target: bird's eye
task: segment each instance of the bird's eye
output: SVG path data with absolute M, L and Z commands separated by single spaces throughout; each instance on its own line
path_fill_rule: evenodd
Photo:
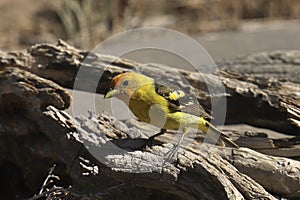
M 126 81 L 123 81 L 122 85 L 125 86 L 129 85 L 128 84 L 128 80 L 124 80 Z

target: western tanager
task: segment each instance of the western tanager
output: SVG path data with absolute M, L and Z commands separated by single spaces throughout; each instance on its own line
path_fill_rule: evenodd
M 206 120 L 212 117 L 196 102 L 191 102 L 189 98 L 188 101 L 185 100 L 186 96 L 184 92 L 180 90 L 173 90 L 166 86 L 162 85 L 156 83 L 153 78 L 138 73 L 130 72 L 125 72 L 114 77 L 111 83 L 111 89 L 105 94 L 104 98 L 116 97 L 124 102 L 138 119 L 144 122 L 149 123 L 161 128 L 160 132 L 150 138 L 153 138 L 166 132 L 166 129 L 177 130 L 182 127 L 184 131 L 188 128 L 195 128 L 214 137 L 219 137 L 219 139 L 227 145 L 233 147 L 238 148 L 238 145 L 231 141 L 229 137 L 225 135 L 215 127 L 208 121 Z M 194 109 L 196 105 L 198 109 Z

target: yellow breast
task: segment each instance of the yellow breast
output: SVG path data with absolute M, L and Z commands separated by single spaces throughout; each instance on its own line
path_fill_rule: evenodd
M 160 128 L 171 129 L 169 125 L 167 124 L 170 124 L 168 119 L 167 118 L 167 114 L 169 111 L 167 101 L 161 96 L 157 94 L 156 93 L 152 85 L 148 84 L 150 85 L 144 85 L 136 90 L 130 98 L 129 104 L 129 108 L 138 119 L 145 122 L 156 126 Z M 172 127 L 174 126 L 173 124 Z

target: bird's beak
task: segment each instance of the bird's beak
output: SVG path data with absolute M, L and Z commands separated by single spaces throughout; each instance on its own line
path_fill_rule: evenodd
M 115 89 L 112 89 L 110 90 L 105 94 L 104 99 L 110 98 L 115 96 L 116 95 L 120 93 L 120 91 Z

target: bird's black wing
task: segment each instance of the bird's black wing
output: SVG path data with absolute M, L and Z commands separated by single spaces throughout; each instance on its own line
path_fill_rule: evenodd
M 212 119 L 213 117 L 205 111 L 203 107 L 198 102 L 196 97 L 190 95 L 189 97 L 184 91 L 176 89 L 171 89 L 171 88 L 161 84 L 155 83 L 155 92 L 163 97 L 167 100 L 169 104 L 169 108 L 170 112 L 176 112 L 180 111 L 194 115 L 203 117 L 206 119 Z

